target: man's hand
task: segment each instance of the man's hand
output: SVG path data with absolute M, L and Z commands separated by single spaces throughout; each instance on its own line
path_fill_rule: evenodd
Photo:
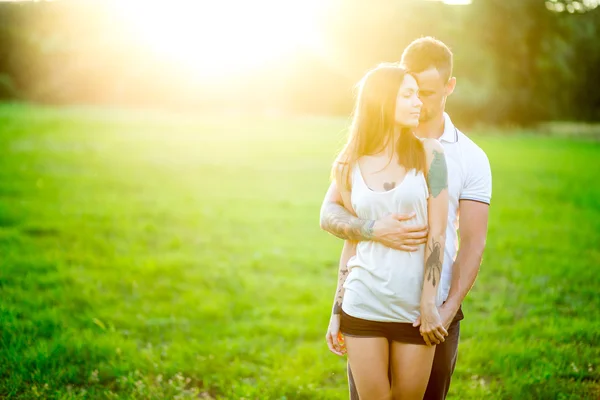
M 454 318 L 458 310 L 459 306 L 455 306 L 453 302 L 447 301 L 439 308 L 440 317 L 441 315 L 442 322 L 445 328 L 448 329 Z
M 418 245 L 426 243 L 428 231 L 427 225 L 408 225 L 401 223 L 416 217 L 414 212 L 406 215 L 396 214 L 391 214 L 376 221 L 373 227 L 373 240 L 374 240 L 388 247 L 404 251 L 418 251 Z

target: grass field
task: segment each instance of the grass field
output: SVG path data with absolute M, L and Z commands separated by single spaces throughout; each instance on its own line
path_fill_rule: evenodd
M 328 352 L 324 339 L 336 281 L 337 263 L 341 242 L 318 229 L 318 211 L 328 183 L 329 166 L 340 143 L 346 120 L 330 118 L 300 118 L 196 117 L 76 108 L 57 109 L 9 105 L 0 108 L 0 398 L 90 398 L 347 399 L 345 360 Z M 600 389 L 600 142 L 522 135 L 501 136 L 475 132 L 471 136 L 487 152 L 492 166 L 494 187 L 487 248 L 478 281 L 465 302 L 458 363 L 449 399 L 599 399 Z

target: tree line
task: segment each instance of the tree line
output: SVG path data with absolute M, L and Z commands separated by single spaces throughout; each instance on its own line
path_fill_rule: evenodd
M 406 45 L 415 38 L 426 35 L 435 36 L 451 46 L 455 59 L 454 75 L 458 78 L 457 90 L 448 103 L 449 110 L 464 123 L 481 121 L 496 124 L 529 124 L 550 120 L 599 121 L 600 117 L 600 11 L 595 1 L 475 0 L 469 6 L 449 6 L 439 2 L 419 0 L 392 1 L 330 0 L 328 11 L 319 26 L 322 42 L 321 51 L 306 48 L 259 70 L 205 82 L 195 80 L 138 42 L 128 27 L 104 2 L 82 2 L 65 0 L 50 2 L 0 3 L 0 100 L 52 104 L 84 103 L 175 107 L 204 110 L 231 108 L 278 110 L 288 112 L 348 115 L 352 106 L 354 85 L 366 70 L 383 61 L 397 61 Z

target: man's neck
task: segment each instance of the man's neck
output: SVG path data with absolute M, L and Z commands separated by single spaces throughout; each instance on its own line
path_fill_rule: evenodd
M 426 122 L 420 122 L 418 126 L 415 131 L 416 135 L 421 138 L 432 138 L 439 139 L 443 135 L 445 126 L 445 121 L 443 113 L 436 117 Z

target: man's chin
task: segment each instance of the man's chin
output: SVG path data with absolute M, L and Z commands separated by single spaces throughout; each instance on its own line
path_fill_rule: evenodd
M 424 113 L 422 112 L 420 116 L 419 123 L 425 123 L 429 122 L 434 119 L 435 119 L 438 114 L 436 113 Z

